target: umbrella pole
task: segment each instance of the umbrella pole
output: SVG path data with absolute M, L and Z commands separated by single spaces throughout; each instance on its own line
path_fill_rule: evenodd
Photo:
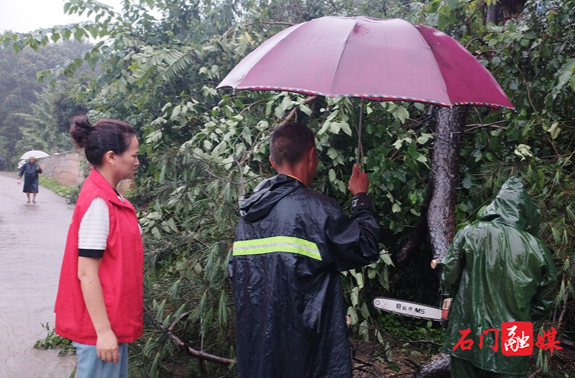
M 362 145 L 361 141 L 362 133 L 363 118 L 364 102 L 364 98 L 361 98 L 360 109 L 360 115 L 358 131 L 358 138 L 357 155 L 357 159 L 356 159 L 360 169 L 360 172 L 364 170 Z

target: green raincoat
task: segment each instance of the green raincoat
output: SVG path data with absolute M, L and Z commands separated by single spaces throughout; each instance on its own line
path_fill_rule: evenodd
M 496 198 L 485 210 L 479 221 L 464 228 L 457 233 L 442 263 L 441 292 L 446 297 L 455 297 L 446 334 L 444 351 L 454 357 L 469 361 L 478 368 L 501 374 L 525 376 L 528 372 L 528 356 L 502 356 L 501 329 L 502 322 L 522 321 L 530 323 L 548 312 L 556 295 L 556 281 L 554 264 L 548 249 L 538 238 L 540 213 L 519 180 L 513 176 L 504 184 Z M 460 332 L 467 329 L 472 330 L 465 340 L 474 340 L 473 346 L 469 350 L 453 349 L 462 336 Z M 497 353 L 491 347 L 495 342 L 494 332 L 487 333 L 483 340 L 483 347 L 479 349 L 479 337 L 484 329 L 499 329 Z

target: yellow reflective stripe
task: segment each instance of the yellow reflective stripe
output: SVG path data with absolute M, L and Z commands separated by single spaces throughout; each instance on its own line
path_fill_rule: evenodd
M 244 255 L 250 255 L 280 252 L 294 253 L 306 256 L 321 261 L 321 256 L 315 243 L 295 237 L 278 236 L 268 238 L 239 241 L 234 242 L 233 251 L 233 255 L 237 256 Z

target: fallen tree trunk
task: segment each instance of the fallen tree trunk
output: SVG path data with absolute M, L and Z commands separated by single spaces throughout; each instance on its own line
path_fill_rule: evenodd
M 437 124 L 434 139 L 434 148 L 431 167 L 429 184 L 433 192 L 428 211 L 428 221 L 429 231 L 433 253 L 433 259 L 439 262 L 445 254 L 455 235 L 455 221 L 456 189 L 460 159 L 460 149 L 464 134 L 464 127 L 468 112 L 468 106 L 455 106 L 451 108 L 437 108 L 436 113 Z
M 447 354 L 442 352 L 425 365 L 421 366 L 418 370 L 413 376 L 413 378 L 450 378 L 450 371 L 451 357 Z

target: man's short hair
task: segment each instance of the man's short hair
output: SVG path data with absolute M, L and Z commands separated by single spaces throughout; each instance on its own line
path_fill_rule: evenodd
M 315 147 L 315 140 L 313 132 L 305 125 L 301 123 L 290 122 L 281 125 L 274 130 L 271 136 L 270 147 L 270 153 L 275 163 L 280 166 L 286 163 L 293 165 L 298 163 L 302 160 L 312 147 Z

